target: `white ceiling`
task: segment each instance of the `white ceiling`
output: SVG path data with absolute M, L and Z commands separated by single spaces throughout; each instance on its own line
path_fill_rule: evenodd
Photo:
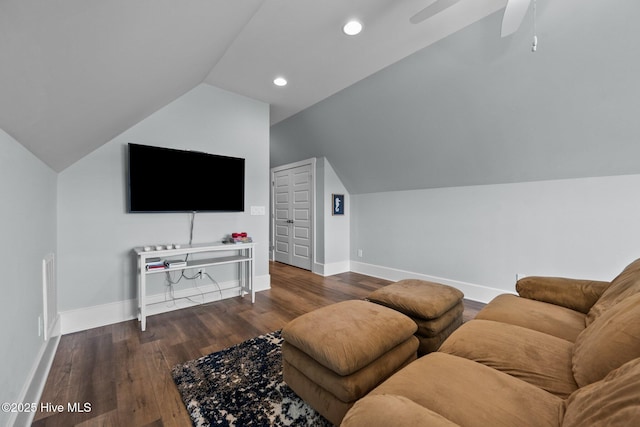
M 440 14 L 418 25 L 410 24 L 409 18 L 435 0 L 191 0 L 187 1 L 165 0 L 0 0 L 0 127 L 56 171 L 61 171 L 160 108 L 203 82 L 271 104 L 271 122 L 276 123 L 316 103 L 391 64 L 504 7 L 507 0 L 463 0 Z M 341 26 L 348 18 L 359 18 L 364 24 L 364 31 L 358 36 L 348 37 L 341 33 Z M 289 79 L 289 85 L 281 89 L 271 83 L 278 74 Z

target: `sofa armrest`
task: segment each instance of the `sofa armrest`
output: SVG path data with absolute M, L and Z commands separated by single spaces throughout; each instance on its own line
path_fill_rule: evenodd
M 530 276 L 520 279 L 516 284 L 516 290 L 521 297 L 553 304 L 561 306 L 581 312 L 586 314 L 599 298 L 611 282 L 553 277 Z

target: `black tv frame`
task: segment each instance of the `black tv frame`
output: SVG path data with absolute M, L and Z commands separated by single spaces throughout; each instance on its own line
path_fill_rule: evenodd
M 129 143 L 127 149 L 127 213 L 209 212 L 243 212 L 245 208 L 244 198 L 245 194 L 245 159 L 203 152 Z

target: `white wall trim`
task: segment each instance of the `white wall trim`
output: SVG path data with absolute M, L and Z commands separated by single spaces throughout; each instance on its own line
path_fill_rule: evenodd
M 77 332 L 130 320 L 137 318 L 137 299 L 132 299 L 60 312 L 61 324 L 60 333 L 65 334 Z M 147 300 L 149 304 L 148 309 L 149 315 L 157 314 L 233 297 L 240 295 L 237 281 L 231 281 L 220 284 L 220 290 L 213 284 L 199 286 L 197 290 L 191 287 L 174 292 L 174 296 L 181 299 L 166 304 L 162 304 L 165 300 L 165 294 L 148 295 Z M 255 277 L 254 284 L 256 292 L 270 289 L 270 274 Z M 192 295 L 191 300 L 183 298 Z
M 487 287 L 482 285 L 470 283 L 412 272 L 376 265 L 359 262 L 351 260 L 351 271 L 358 273 L 393 281 L 397 281 L 410 278 L 431 281 L 455 287 L 464 293 L 466 299 L 487 303 L 500 294 L 508 293 L 509 292 L 501 289 Z
M 320 275 L 325 276 L 329 276 L 343 273 L 351 271 L 351 262 L 347 260 L 348 261 L 337 262 L 325 264 L 319 263 L 314 264 L 313 272 Z
M 68 334 L 130 320 L 136 318 L 137 305 L 137 301 L 133 299 L 77 309 L 60 312 L 62 320 L 62 326 L 61 330 L 62 334 Z
M 40 399 L 54 359 L 61 338 L 59 334 L 50 336 L 49 340 L 43 343 L 25 383 L 17 401 L 23 403 L 35 403 L 39 405 Z M 16 412 L 10 414 L 7 426 L 27 426 L 32 424 L 36 412 L 30 411 Z M 58 330 L 60 322 L 59 315 L 54 322 L 50 329 L 52 331 Z

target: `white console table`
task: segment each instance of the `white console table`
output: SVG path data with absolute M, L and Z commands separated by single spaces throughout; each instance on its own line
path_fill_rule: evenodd
M 218 242 L 214 243 L 183 245 L 178 248 L 172 247 L 168 250 L 166 246 L 160 249 L 153 246 L 150 251 L 141 247 L 133 248 L 137 258 L 138 311 L 138 318 L 142 331 L 145 331 L 147 311 L 146 279 L 147 275 L 187 269 L 193 269 L 226 264 L 237 264 L 241 295 L 251 294 L 251 302 L 255 302 L 254 278 L 255 272 L 254 243 L 246 243 L 226 244 Z M 186 266 L 147 269 L 147 265 L 150 258 L 171 259 L 177 257 L 184 257 L 193 254 L 204 254 L 204 258 L 188 260 Z M 226 255 L 220 252 L 227 252 Z

